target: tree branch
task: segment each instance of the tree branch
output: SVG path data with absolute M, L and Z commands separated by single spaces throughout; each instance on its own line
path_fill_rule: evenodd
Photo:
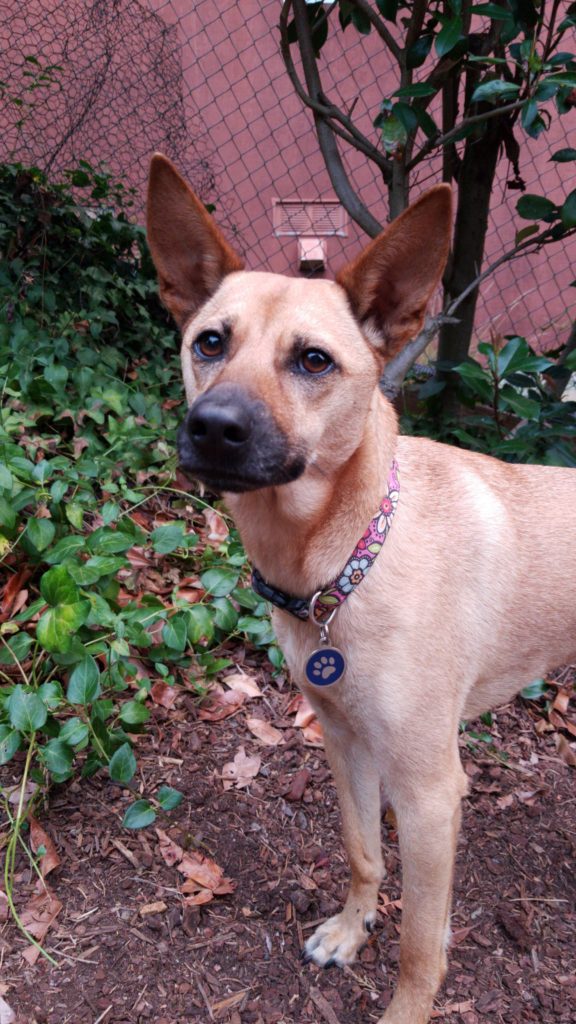
M 484 122 L 495 117 L 507 114 L 520 109 L 526 101 L 526 98 L 511 103 L 480 114 L 474 115 L 464 119 L 450 131 L 444 135 L 439 135 L 432 139 L 428 140 L 417 154 L 413 158 L 407 166 L 407 171 L 411 171 L 416 166 L 434 149 L 447 144 L 464 129 L 473 124 L 480 122 Z
M 455 314 L 459 306 L 471 292 L 478 288 L 483 281 L 502 265 L 523 254 L 533 246 L 536 251 L 543 246 L 557 241 L 553 234 L 553 226 L 545 229 L 539 234 L 515 246 L 475 277 L 463 291 L 451 302 L 446 306 L 443 312 L 434 317 L 427 318 L 424 327 L 415 338 L 411 340 L 397 356 L 388 363 L 380 380 L 380 388 L 389 399 L 394 399 L 398 394 L 405 376 L 412 365 L 434 339 L 444 324 L 457 322 Z M 576 328 L 570 337 L 565 355 L 569 353 L 571 343 L 576 346 Z M 566 232 L 562 238 L 576 234 L 576 227 Z
M 361 201 L 352 187 L 341 159 L 335 136 L 334 128 L 320 111 L 313 110 L 319 144 L 334 189 L 339 199 L 351 217 L 370 237 L 374 237 L 381 232 L 382 226 Z M 304 0 L 287 0 L 282 9 L 280 25 L 282 55 L 288 71 L 292 64 L 287 35 L 287 19 L 290 7 L 293 11 L 308 96 L 312 102 L 322 105 L 324 99 L 310 29 L 306 7 Z
M 382 39 L 389 50 L 397 61 L 400 62 L 402 52 L 401 48 L 394 38 L 384 22 L 378 15 L 367 0 L 351 0 L 352 5 L 360 10 L 366 16 Z

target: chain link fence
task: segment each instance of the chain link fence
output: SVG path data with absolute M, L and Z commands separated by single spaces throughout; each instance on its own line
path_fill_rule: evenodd
M 81 160 L 107 170 L 136 190 L 135 216 L 141 217 L 149 157 L 157 149 L 171 157 L 205 202 L 215 204 L 217 220 L 250 268 L 295 274 L 323 263 L 331 275 L 367 241 L 336 201 L 320 154 L 310 114 L 295 95 L 280 54 L 278 24 L 282 0 L 223 0 L 218 4 L 202 0 L 29 0 L 24 6 L 0 2 L 0 44 L 2 51 L 0 122 L 0 159 L 38 165 L 56 179 Z M 476 337 L 485 339 L 491 330 L 524 334 L 537 349 L 564 342 L 576 313 L 573 282 L 576 251 L 573 239 L 503 266 L 484 283 L 477 312 Z M 386 75 L 375 41 L 352 31 L 333 32 L 321 55 L 333 100 L 353 112 L 363 132 L 378 141 L 372 122 L 385 91 Z M 576 116 L 573 110 L 536 141 L 522 138 L 520 170 L 527 189 L 559 200 L 569 189 L 565 166 L 548 162 L 551 152 L 569 144 Z M 494 190 L 486 263 L 491 263 L 512 247 L 520 222 L 514 209 L 519 194 L 506 186 L 513 173 L 503 158 Z M 348 173 L 364 202 L 383 224 L 387 219 L 387 193 L 378 170 L 355 150 L 341 150 Z M 436 164 L 428 163 L 414 181 L 413 196 L 439 178 Z

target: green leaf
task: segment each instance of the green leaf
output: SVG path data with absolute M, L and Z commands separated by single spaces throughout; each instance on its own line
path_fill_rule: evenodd
M 74 753 L 71 747 L 60 739 L 50 740 L 42 750 L 42 757 L 46 767 L 50 773 L 58 778 L 58 781 L 62 781 L 71 775 Z
M 552 83 L 559 86 L 571 88 L 576 87 L 576 72 L 559 72 L 544 77 L 543 81 Z
M 49 710 L 53 710 L 61 704 L 63 699 L 63 692 L 60 683 L 55 681 L 47 681 L 38 688 L 38 694 Z
M 542 196 L 533 194 L 525 194 L 519 200 L 516 205 L 517 212 L 523 219 L 536 220 L 548 220 L 554 218 L 558 210 L 557 206 L 548 199 Z
M 122 824 L 124 828 L 131 829 L 137 829 L 145 827 L 153 823 L 156 818 L 156 813 L 148 801 L 143 799 L 137 801 L 128 808 L 124 816 Z
M 572 191 L 563 204 L 561 208 L 561 216 L 562 222 L 565 228 L 568 229 L 576 227 L 576 190 Z
M 395 23 L 398 11 L 400 0 L 375 0 L 379 11 L 385 19 Z
M 68 534 L 59 540 L 45 557 L 45 561 L 49 564 L 53 564 L 61 562 L 75 554 L 79 550 L 84 549 L 86 545 L 85 537 L 72 534 Z
M 87 545 L 90 551 L 101 555 L 121 553 L 126 551 L 136 543 L 139 543 L 144 540 L 144 536 L 135 536 L 120 529 L 112 529 L 108 527 L 101 527 L 93 532 L 87 540 Z
M 136 771 L 136 759 L 129 743 L 125 743 L 117 749 L 111 758 L 108 766 L 110 777 L 115 781 L 122 784 L 128 783 L 133 777 Z
M 428 33 L 419 37 L 411 46 L 407 52 L 406 58 L 407 68 L 412 69 L 419 67 L 424 63 L 430 52 L 434 39 L 433 33 Z
M 549 685 L 545 679 L 540 678 L 535 680 L 523 689 L 521 691 L 521 696 L 525 699 L 536 700 L 546 694 L 549 689 Z
M 21 732 L 27 734 L 42 728 L 48 718 L 48 712 L 44 703 L 37 693 L 25 691 L 22 685 L 17 685 L 6 703 L 6 707 L 12 726 Z
M 11 665 L 16 664 L 16 659 L 21 662 L 26 658 L 34 641 L 32 636 L 25 632 L 20 632 L 11 636 L 5 637 L 5 644 L 0 645 L 0 664 L 7 665 Z
M 89 603 L 84 601 L 73 604 L 62 604 L 50 609 L 42 615 L 37 626 L 37 639 L 44 649 L 52 653 L 63 652 L 68 650 L 72 642 L 72 636 L 86 620 L 89 610 Z
M 515 239 L 515 245 L 519 245 L 522 241 L 533 234 L 538 233 L 539 229 L 540 230 L 538 225 L 532 224 L 516 232 Z
M 6 764 L 14 755 L 20 747 L 21 743 L 21 736 L 19 731 L 10 729 L 7 725 L 0 725 L 0 765 Z
M 515 412 L 523 418 L 530 420 L 534 420 L 538 419 L 541 409 L 541 404 L 537 401 L 530 399 L 516 391 L 508 384 L 500 389 L 501 400 Z
M 157 792 L 156 797 L 161 806 L 166 812 L 174 809 L 183 801 L 183 794 L 180 792 L 168 786 L 162 786 Z
M 196 644 L 203 638 L 211 640 L 214 634 L 214 613 L 205 605 L 197 604 L 199 605 L 193 605 L 186 611 L 188 622 L 188 638 L 191 644 Z
M 77 586 L 65 566 L 58 565 L 44 573 L 40 581 L 40 592 L 46 603 L 54 607 L 61 605 L 73 605 L 78 601 L 79 593 Z
M 83 528 L 84 509 L 78 502 L 68 502 L 65 507 L 65 511 L 66 517 L 71 524 L 71 525 L 80 530 Z
M 515 99 L 520 90 L 520 86 L 510 82 L 499 79 L 491 79 L 480 84 L 475 90 L 471 98 L 471 102 L 486 102 L 495 104 L 502 100 L 510 101 Z
M 188 625 L 186 613 L 178 613 L 170 618 L 163 627 L 162 632 L 162 637 L 165 644 L 172 649 L 179 651 L 184 651 L 187 643 L 187 629 Z
M 88 586 L 100 580 L 103 576 L 115 574 L 121 568 L 126 565 L 126 559 L 112 556 L 106 556 L 98 555 L 90 558 L 84 563 L 68 564 L 69 573 L 80 586 Z
M 568 162 L 576 160 L 576 148 L 567 147 L 560 150 L 555 153 L 550 159 L 551 161 L 562 162 Z
M 447 21 L 437 36 L 435 42 L 436 53 L 440 58 L 451 51 L 462 36 L 463 29 L 462 18 L 458 16 Z
M 100 671 L 94 658 L 88 656 L 76 666 L 70 675 L 67 691 L 67 698 L 70 703 L 84 705 L 91 703 L 99 697 L 101 691 L 100 684 Z
M 241 575 L 228 569 L 210 569 L 203 573 L 200 578 L 203 586 L 207 592 L 217 597 L 227 596 L 234 589 Z
M 55 532 L 55 528 L 54 524 L 51 520 L 32 518 L 28 520 L 27 529 L 27 535 L 30 540 L 36 549 L 40 552 L 47 548 L 54 538 Z
M 158 527 L 151 533 L 151 538 L 155 552 L 159 554 L 165 554 L 170 553 L 180 547 L 186 547 L 186 524 L 183 522 L 176 522 Z
M 409 98 L 416 97 L 425 97 L 433 95 L 437 92 L 437 89 L 430 85 L 424 82 L 422 83 L 415 83 L 411 85 L 403 87 L 395 91 L 392 95 L 396 97 L 405 97 Z
M 121 721 L 128 726 L 138 726 L 143 724 L 149 720 L 150 716 L 150 711 L 146 705 L 141 702 L 136 700 L 131 700 L 122 705 L 119 716 Z
M 506 8 L 501 7 L 493 3 L 482 4 L 474 5 L 471 10 L 473 14 L 489 17 L 494 20 L 500 20 L 507 21 L 511 20 L 511 12 Z
M 75 747 L 86 742 L 89 735 L 89 727 L 78 717 L 69 718 L 62 726 L 58 738 L 71 747 Z

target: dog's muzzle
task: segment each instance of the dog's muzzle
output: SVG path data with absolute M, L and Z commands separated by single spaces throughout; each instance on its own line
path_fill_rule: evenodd
M 217 490 L 242 492 L 289 482 L 300 476 L 305 467 L 305 459 L 302 452 L 292 447 L 286 434 L 278 425 L 265 403 L 235 384 L 218 384 L 200 396 L 189 410 L 178 435 L 178 451 L 181 465 L 185 472 Z

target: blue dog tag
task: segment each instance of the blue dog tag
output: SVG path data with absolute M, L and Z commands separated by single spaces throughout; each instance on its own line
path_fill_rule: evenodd
M 319 648 L 311 654 L 306 663 L 305 672 L 308 682 L 315 686 L 328 687 L 338 682 L 344 674 L 346 669 L 346 663 L 343 655 L 339 649 L 327 645 Z

